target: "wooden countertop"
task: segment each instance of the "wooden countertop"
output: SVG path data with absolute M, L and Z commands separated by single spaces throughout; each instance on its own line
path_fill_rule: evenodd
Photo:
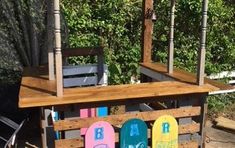
M 195 74 L 189 72 L 176 68 L 174 68 L 174 72 L 171 74 L 167 73 L 167 66 L 165 64 L 159 63 L 141 63 L 140 66 L 141 66 L 148 69 L 159 73 L 176 80 L 177 81 L 183 82 L 185 83 L 196 84 L 196 78 L 197 78 Z M 214 80 L 210 80 L 212 79 L 205 78 L 205 84 L 209 84 L 213 86 L 218 88 L 217 90 L 213 90 L 210 92 L 214 92 L 216 95 L 216 92 L 220 92 L 223 93 L 225 89 L 226 90 L 231 90 L 231 92 L 235 91 L 235 88 L 233 86 L 226 84 L 222 84 L 224 83 Z
M 122 85 L 108 86 L 88 87 L 68 88 L 64 89 L 64 97 L 56 97 L 56 88 L 55 81 L 49 81 L 44 68 L 25 68 L 20 89 L 19 100 L 19 108 L 38 107 L 49 106 L 69 104 L 78 103 L 86 103 L 110 101 L 114 101 L 133 100 L 137 98 L 143 99 L 152 97 L 156 97 L 178 95 L 204 93 L 206 93 L 215 90 L 219 89 L 209 84 L 201 86 L 194 85 L 182 82 L 172 81 L 158 82 L 135 84 Z

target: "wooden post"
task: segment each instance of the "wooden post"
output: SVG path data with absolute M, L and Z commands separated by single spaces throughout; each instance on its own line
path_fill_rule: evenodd
M 48 56 L 48 66 L 49 76 L 49 80 L 53 80 L 55 79 L 54 64 L 54 44 L 53 40 L 54 42 L 53 31 L 53 7 L 52 3 L 53 4 L 52 0 L 48 0 L 46 1 L 47 3 L 47 40 Z
M 171 4 L 170 19 L 170 27 L 169 40 L 168 55 L 168 73 L 173 73 L 173 69 L 174 59 L 173 61 L 174 55 L 174 23 L 175 15 L 174 17 L 175 7 L 175 0 L 171 0 Z
M 55 25 L 55 50 L 56 72 L 56 79 L 57 85 L 56 83 L 57 89 L 57 97 L 62 97 L 63 95 L 63 86 L 62 67 L 62 63 L 61 46 L 61 38 L 60 21 L 60 9 L 59 0 L 54 0 L 54 9 Z
M 206 41 L 206 35 L 207 19 L 208 4 L 208 0 L 203 0 L 202 7 L 202 14 L 201 31 L 200 48 L 198 51 L 198 63 L 197 67 L 198 65 L 197 72 L 197 84 L 199 85 L 203 85 L 204 83 L 204 78 L 205 62 L 205 57 L 206 51 L 205 47 Z
M 152 20 L 153 10 L 153 0 L 143 0 L 143 13 L 142 32 L 142 62 L 147 63 L 145 62 L 149 62 L 153 61 L 151 60 L 152 52 L 151 53 L 152 47 L 152 40 L 153 24 Z

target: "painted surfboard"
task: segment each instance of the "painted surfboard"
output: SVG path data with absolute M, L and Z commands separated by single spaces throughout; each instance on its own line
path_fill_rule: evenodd
M 120 147 L 123 148 L 147 148 L 148 146 L 147 128 L 147 126 L 145 122 L 139 119 L 131 119 L 127 121 L 123 124 L 123 125 L 121 129 L 120 138 Z
M 91 108 L 89 109 L 80 109 L 80 118 L 95 117 L 96 115 L 96 109 L 95 108 Z M 85 134 L 87 130 L 87 128 L 81 128 L 80 134 L 82 135 L 86 135 Z
M 152 148 L 178 148 L 178 124 L 175 118 L 171 116 L 167 115 L 165 115 L 160 117 L 159 117 L 155 122 L 153 126 L 152 133 Z
M 100 107 L 96 109 L 96 116 L 99 117 L 104 117 L 108 115 L 108 108 L 106 107 Z
M 108 122 L 100 121 L 91 125 L 88 129 L 85 136 L 85 148 L 114 148 L 115 146 L 115 133 L 113 128 Z

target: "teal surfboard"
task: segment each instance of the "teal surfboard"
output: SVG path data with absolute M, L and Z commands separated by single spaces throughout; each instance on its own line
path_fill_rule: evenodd
M 147 148 L 148 144 L 147 130 L 147 126 L 144 121 L 143 121 L 139 119 L 133 119 L 126 121 L 123 125 L 121 129 L 120 138 L 120 147 L 123 148 Z

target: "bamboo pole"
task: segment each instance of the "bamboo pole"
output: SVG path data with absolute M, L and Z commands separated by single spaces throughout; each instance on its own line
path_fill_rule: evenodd
M 200 49 L 198 51 L 198 56 L 197 73 L 197 84 L 199 85 L 203 85 L 204 83 L 204 78 L 205 72 L 204 74 L 205 68 L 205 60 L 206 48 L 205 50 L 206 44 L 206 36 L 207 20 L 208 3 L 208 0 L 203 0 L 202 7 L 202 15 L 201 30 L 200 47 Z
M 61 38 L 60 21 L 60 9 L 59 0 L 54 0 L 54 9 L 55 25 L 55 53 L 56 75 L 56 79 L 57 85 L 56 83 L 57 91 L 57 97 L 62 97 L 63 95 L 63 85 L 62 80 L 63 82 L 62 73 L 62 63 L 61 46 Z
M 174 55 L 174 25 L 175 13 L 174 15 L 175 11 L 175 0 L 171 0 L 171 4 L 170 19 L 170 30 L 169 39 L 168 54 L 168 73 L 173 73 L 173 69 L 174 59 L 173 61 Z
M 54 62 L 54 46 L 53 27 L 53 1 L 51 0 L 47 0 L 47 42 L 48 58 L 48 66 L 49 76 L 49 80 L 55 80 Z

